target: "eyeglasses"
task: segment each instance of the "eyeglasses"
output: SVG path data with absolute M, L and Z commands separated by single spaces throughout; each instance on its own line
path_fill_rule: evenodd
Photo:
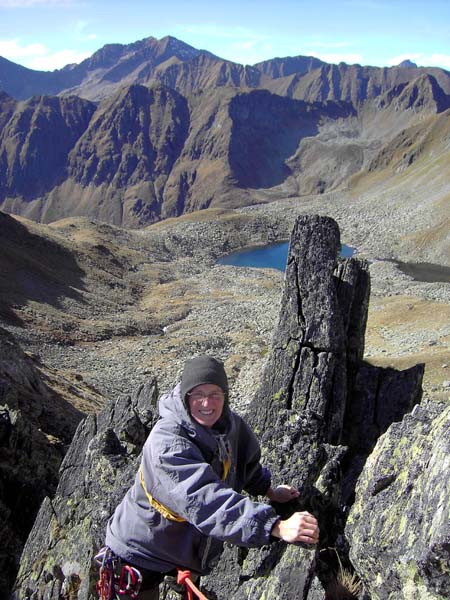
M 213 392 L 209 393 L 201 392 L 193 392 L 187 394 L 191 400 L 196 401 L 202 401 L 208 399 L 212 399 L 210 400 L 217 401 L 224 400 L 225 396 L 223 392 Z

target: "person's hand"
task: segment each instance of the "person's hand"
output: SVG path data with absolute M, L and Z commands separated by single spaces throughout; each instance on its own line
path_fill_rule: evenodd
M 319 537 L 319 528 L 316 518 L 308 512 L 298 512 L 293 514 L 290 518 L 276 522 L 272 529 L 271 534 L 289 543 L 300 542 L 308 544 L 317 544 Z
M 281 503 L 285 503 L 296 498 L 300 495 L 299 491 L 293 487 L 289 485 L 280 485 L 273 489 L 270 487 L 266 494 L 269 499 Z

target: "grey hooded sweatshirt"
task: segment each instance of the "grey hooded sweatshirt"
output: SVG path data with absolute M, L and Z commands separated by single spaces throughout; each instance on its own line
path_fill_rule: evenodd
M 179 566 L 200 574 L 209 573 L 221 553 L 224 541 L 248 547 L 257 547 L 270 542 L 272 528 L 279 518 L 270 505 L 255 502 L 240 493 L 243 489 L 253 495 L 264 495 L 270 486 L 270 473 L 260 465 L 260 448 L 255 436 L 243 419 L 231 411 L 226 403 L 218 424 L 221 434 L 216 429 L 204 427 L 193 420 L 180 396 L 180 387 L 178 384 L 172 391 L 161 398 L 159 404 L 160 418 L 152 430 L 143 448 L 141 467 L 147 490 L 157 501 L 185 520 L 178 522 L 167 519 L 149 503 L 138 473 L 134 482 L 108 523 L 105 544 L 126 561 L 151 571 L 168 572 Z M 230 456 L 231 464 L 226 479 L 222 482 L 224 448 Z

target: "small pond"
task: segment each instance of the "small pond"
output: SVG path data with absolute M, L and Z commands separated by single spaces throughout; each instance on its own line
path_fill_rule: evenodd
M 289 244 L 287 241 L 266 246 L 249 248 L 244 250 L 230 254 L 218 260 L 219 264 L 243 267 L 274 268 L 283 271 L 285 270 Z M 345 258 L 351 257 L 356 249 L 343 245 L 341 249 L 341 256 Z
M 410 263 L 394 261 L 398 268 L 405 274 L 413 278 L 414 280 L 424 282 L 441 282 L 450 283 L 450 268 L 448 267 L 430 263 Z

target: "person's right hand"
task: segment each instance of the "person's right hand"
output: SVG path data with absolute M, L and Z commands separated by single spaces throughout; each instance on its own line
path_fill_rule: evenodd
M 288 543 L 301 542 L 309 544 L 317 544 L 319 537 L 319 529 L 317 520 L 314 516 L 307 512 L 296 512 L 289 518 L 285 520 L 279 520 L 273 527 L 271 532 L 273 536 L 280 538 Z

